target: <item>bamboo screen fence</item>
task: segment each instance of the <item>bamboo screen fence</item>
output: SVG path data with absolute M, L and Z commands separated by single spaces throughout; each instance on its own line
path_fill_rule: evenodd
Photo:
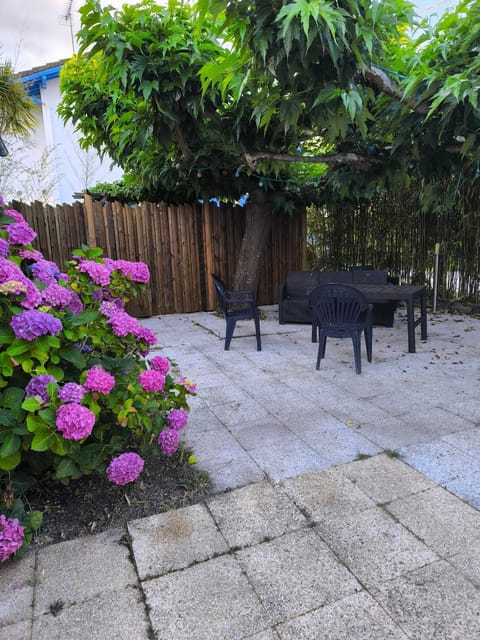
M 244 227 L 244 209 L 228 205 L 217 206 L 211 203 L 192 205 L 141 204 L 133 207 L 109 202 L 103 204 L 85 196 L 84 204 L 45 206 L 38 202 L 29 205 L 13 201 L 11 206 L 21 212 L 38 234 L 34 244 L 49 259 L 61 266 L 71 257 L 72 250 L 85 244 L 91 247 L 102 247 L 107 258 L 146 262 L 150 268 L 151 278 L 148 291 L 129 303 L 129 312 L 138 317 L 215 309 L 217 302 L 209 273 L 218 273 L 228 285 L 232 280 Z M 257 297 L 257 304 L 272 304 L 277 302 L 278 284 L 284 280 L 287 270 L 305 269 L 306 225 L 305 211 L 293 216 L 278 216 L 266 248 Z
M 459 196 L 453 208 L 438 213 L 421 211 L 417 193 L 410 193 L 401 198 L 386 194 L 358 206 L 334 205 L 309 209 L 307 227 L 307 266 L 313 269 L 344 269 L 351 265 L 371 265 L 381 269 L 386 269 L 399 278 L 401 283 L 412 283 L 433 286 L 435 244 L 440 243 L 439 278 L 439 297 L 449 301 L 458 298 L 480 302 L 479 282 L 480 276 L 480 201 Z

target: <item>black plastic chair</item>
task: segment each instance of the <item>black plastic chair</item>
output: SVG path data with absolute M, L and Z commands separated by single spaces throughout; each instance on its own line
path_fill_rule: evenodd
M 254 295 L 252 291 L 235 291 L 227 290 L 222 280 L 216 274 L 211 274 L 214 284 L 219 304 L 226 320 L 225 350 L 229 349 L 237 320 L 254 320 L 257 346 L 257 350 L 261 352 L 261 337 L 260 330 L 259 313 L 255 303 Z
M 351 286 L 340 284 L 328 284 L 317 287 L 310 295 L 310 302 L 313 314 L 312 323 L 312 337 L 318 333 L 318 351 L 316 369 L 320 369 L 320 360 L 325 357 L 326 341 L 327 337 L 342 338 L 351 337 L 353 344 L 356 374 L 361 374 L 361 335 L 365 333 L 365 338 L 368 362 L 372 362 L 372 311 L 373 305 L 369 305 L 363 294 Z

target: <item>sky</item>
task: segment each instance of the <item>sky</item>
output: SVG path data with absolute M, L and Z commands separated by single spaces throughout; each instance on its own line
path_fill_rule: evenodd
M 9 59 L 17 72 L 24 71 L 69 57 L 74 53 L 70 23 L 65 17 L 71 4 L 72 25 L 74 33 L 79 26 L 78 8 L 83 4 L 82 0 L 0 0 L 0 60 Z M 426 16 L 435 13 L 440 14 L 449 6 L 455 4 L 454 0 L 416 0 L 419 15 Z M 123 4 L 134 4 L 138 0 L 109 0 L 101 4 L 119 7 Z

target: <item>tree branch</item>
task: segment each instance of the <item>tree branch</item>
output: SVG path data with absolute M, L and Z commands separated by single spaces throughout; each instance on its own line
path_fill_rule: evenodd
M 405 104 L 414 111 L 424 116 L 429 110 L 429 105 L 424 103 L 417 103 L 411 100 L 405 100 L 396 82 L 389 77 L 387 73 L 376 67 L 368 67 L 362 70 L 357 66 L 357 76 L 362 76 L 379 90 L 400 102 Z
M 363 165 L 367 166 L 373 164 L 382 164 L 383 160 L 368 156 L 362 156 L 355 153 L 341 153 L 323 154 L 315 156 L 291 155 L 287 154 L 262 152 L 256 153 L 245 153 L 245 157 L 246 165 L 252 169 L 255 169 L 258 163 L 263 160 L 270 160 L 294 163 L 305 163 L 339 165 Z

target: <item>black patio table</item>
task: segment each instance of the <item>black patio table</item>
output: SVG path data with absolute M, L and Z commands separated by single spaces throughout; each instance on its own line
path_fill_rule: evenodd
M 368 303 L 397 302 L 405 301 L 407 309 L 408 347 L 409 353 L 415 353 L 416 349 L 415 344 L 415 329 L 419 324 L 421 327 L 421 339 L 426 341 L 427 337 L 426 289 L 424 286 L 410 285 L 402 285 L 386 284 L 382 285 L 372 284 L 353 284 L 352 286 L 363 294 L 366 298 Z M 315 321 L 312 325 L 312 341 L 316 343 L 317 337 L 317 329 Z M 420 316 L 415 319 L 415 303 L 418 298 L 420 309 Z

